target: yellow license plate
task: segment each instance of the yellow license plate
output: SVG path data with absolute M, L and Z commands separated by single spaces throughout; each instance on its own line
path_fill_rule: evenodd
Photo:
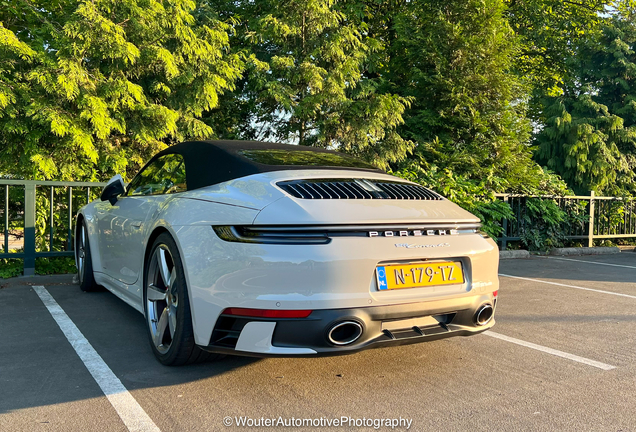
M 386 290 L 456 284 L 463 284 L 464 278 L 461 262 L 436 262 L 426 263 L 422 262 L 403 265 L 394 265 L 378 266 L 376 269 L 376 274 L 379 290 Z

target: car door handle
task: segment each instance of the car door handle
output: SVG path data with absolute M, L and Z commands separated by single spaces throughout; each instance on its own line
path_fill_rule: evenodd
M 141 227 L 142 223 L 141 221 L 133 221 L 132 223 L 131 221 L 131 226 L 137 228 Z

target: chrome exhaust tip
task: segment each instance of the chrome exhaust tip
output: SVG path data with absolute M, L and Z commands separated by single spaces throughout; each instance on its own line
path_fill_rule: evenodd
M 477 325 L 482 326 L 488 324 L 493 317 L 494 310 L 492 304 L 488 303 L 481 306 L 477 311 L 475 315 L 474 320 Z
M 351 344 L 361 337 L 363 330 L 361 325 L 355 321 L 343 321 L 331 327 L 328 333 L 328 339 L 330 343 L 340 346 Z

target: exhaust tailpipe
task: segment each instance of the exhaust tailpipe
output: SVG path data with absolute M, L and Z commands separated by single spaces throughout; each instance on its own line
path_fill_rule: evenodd
M 361 325 L 355 321 L 343 321 L 332 326 L 328 333 L 328 339 L 332 344 L 340 346 L 351 344 L 361 337 L 363 330 Z
M 481 306 L 477 311 L 474 318 L 475 323 L 480 326 L 486 325 L 491 320 L 493 316 L 494 310 L 491 304 L 488 303 Z

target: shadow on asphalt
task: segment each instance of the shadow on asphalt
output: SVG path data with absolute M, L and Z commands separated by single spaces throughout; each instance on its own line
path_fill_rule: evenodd
M 77 285 L 69 285 L 70 278 L 62 283 L 60 279 L 19 279 L 1 281 L 5 287 L 0 290 L 0 328 L 5 336 L 0 349 L 0 414 L 31 407 L 58 404 L 76 400 L 103 397 L 103 394 L 37 295 L 29 285 L 44 285 L 107 364 L 128 390 L 178 385 L 217 376 L 254 363 L 261 359 L 233 356 L 228 356 L 219 360 L 178 367 L 163 366 L 155 358 L 150 348 L 143 316 L 108 291 L 82 293 Z

